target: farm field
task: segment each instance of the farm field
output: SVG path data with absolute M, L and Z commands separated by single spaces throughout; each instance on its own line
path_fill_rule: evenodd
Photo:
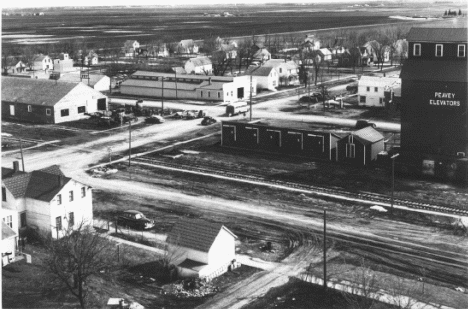
M 10 44 L 36 44 L 61 42 L 65 40 L 81 40 L 90 45 L 107 43 L 119 47 L 126 39 L 136 39 L 143 44 L 158 40 L 173 41 L 184 39 L 203 39 L 211 36 L 232 37 L 294 32 L 343 27 L 347 28 L 366 25 L 415 22 L 388 18 L 393 15 L 412 15 L 441 16 L 446 7 L 442 5 L 407 4 L 400 6 L 368 7 L 350 8 L 345 4 L 298 5 L 243 5 L 219 7 L 209 6 L 183 7 L 137 7 L 123 8 L 115 7 L 77 8 L 52 8 L 44 11 L 45 16 L 23 16 L 17 15 L 3 16 L 2 25 L 2 43 L 5 47 Z M 235 16 L 228 17 L 216 17 L 204 16 L 204 13 L 221 13 L 225 11 Z

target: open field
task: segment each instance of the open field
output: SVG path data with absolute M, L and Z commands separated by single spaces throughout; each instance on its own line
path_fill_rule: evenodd
M 304 31 L 323 29 L 380 24 L 392 24 L 412 23 L 405 20 L 390 19 L 391 15 L 412 15 L 441 16 L 448 7 L 444 4 L 433 4 L 429 7 L 422 4 L 402 4 L 401 6 L 367 7 L 349 8 L 347 4 L 293 5 L 227 5 L 223 7 L 207 6 L 185 7 L 154 7 L 110 8 L 98 7 L 90 9 L 82 8 L 73 9 L 68 8 L 44 10 L 45 16 L 3 16 L 2 25 L 2 45 L 15 44 L 35 44 L 63 42 L 65 40 L 82 40 L 91 45 L 107 42 L 119 47 L 126 39 L 136 39 L 144 44 L 160 39 L 168 41 L 177 41 L 181 39 L 203 39 L 210 36 L 232 37 Z M 236 16 L 224 18 L 204 16 L 203 13 L 221 13 L 226 11 Z

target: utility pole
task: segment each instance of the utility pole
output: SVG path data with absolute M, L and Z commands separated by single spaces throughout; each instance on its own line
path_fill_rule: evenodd
M 395 160 L 399 155 L 399 153 L 396 154 L 395 154 L 390 158 L 392 161 L 392 185 L 391 202 L 391 213 L 393 213 L 394 197 L 394 185 L 395 187 L 394 178 L 394 164 Z
M 252 84 L 252 75 L 250 75 L 250 121 L 252 121 L 252 93 L 253 89 Z
M 175 70 L 175 82 L 176 94 L 175 92 L 176 96 L 176 99 L 178 99 L 178 95 L 177 91 L 178 93 L 177 84 L 177 73 Z
M 108 147 L 109 161 L 109 165 L 112 161 L 111 158 L 112 148 L 110 147 Z
M 131 121 L 129 121 L 129 151 L 128 166 L 131 166 Z
M 324 213 L 323 236 L 323 286 L 326 293 L 327 287 L 327 270 L 326 263 L 327 265 L 326 256 L 326 209 L 324 209 Z
M 161 96 L 162 107 L 161 116 L 165 115 L 164 114 L 164 77 L 162 77 L 162 98 Z
M 20 150 L 21 154 L 22 168 L 23 172 L 25 172 L 24 159 L 22 144 L 22 140 L 20 136 Z

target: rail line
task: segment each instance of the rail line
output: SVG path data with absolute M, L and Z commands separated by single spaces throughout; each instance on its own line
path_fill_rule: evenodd
M 253 173 L 245 174 L 230 170 L 223 167 L 209 167 L 198 164 L 171 163 L 153 158 L 140 157 L 133 160 L 137 162 L 139 161 L 170 168 L 181 171 L 197 172 L 210 175 L 219 176 L 241 180 L 254 181 L 258 183 L 281 186 L 318 193 L 326 194 L 332 196 L 340 196 L 349 199 L 366 202 L 370 202 L 388 207 L 391 202 L 391 197 L 385 195 L 374 193 L 362 193 L 352 192 L 337 188 L 330 188 L 307 184 L 270 178 L 263 175 Z M 468 209 L 461 209 L 448 205 L 439 205 L 408 200 L 398 198 L 394 198 L 394 206 L 404 207 L 412 209 L 417 209 L 439 213 L 463 216 L 468 216 Z

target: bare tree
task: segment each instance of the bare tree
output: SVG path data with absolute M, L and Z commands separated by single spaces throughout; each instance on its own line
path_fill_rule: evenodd
M 388 293 L 393 304 L 395 306 L 399 309 L 412 309 L 419 301 L 414 297 L 422 294 L 417 290 L 418 286 L 413 284 L 412 282 L 407 282 L 407 280 L 403 278 L 399 277 L 394 277 L 396 278 L 390 279 L 390 287 L 387 292 Z M 422 308 L 419 305 L 418 308 Z
M 376 293 L 379 289 L 377 285 L 377 278 L 375 272 L 371 270 L 363 258 L 362 258 L 360 267 L 356 267 L 356 268 L 352 274 L 351 285 L 347 291 L 343 292 L 343 296 L 350 307 L 354 309 L 369 309 L 373 307 L 376 302 Z
M 81 222 L 77 229 L 62 230 L 64 237 L 54 240 L 49 232 L 43 239 L 45 246 L 49 254 L 44 261 L 47 272 L 55 278 L 70 291 L 71 294 L 77 298 L 80 304 L 81 308 L 86 308 L 89 300 L 90 292 L 89 283 L 91 278 L 101 270 L 105 269 L 112 265 L 111 257 L 115 247 L 112 243 L 93 231 L 91 227 Z

